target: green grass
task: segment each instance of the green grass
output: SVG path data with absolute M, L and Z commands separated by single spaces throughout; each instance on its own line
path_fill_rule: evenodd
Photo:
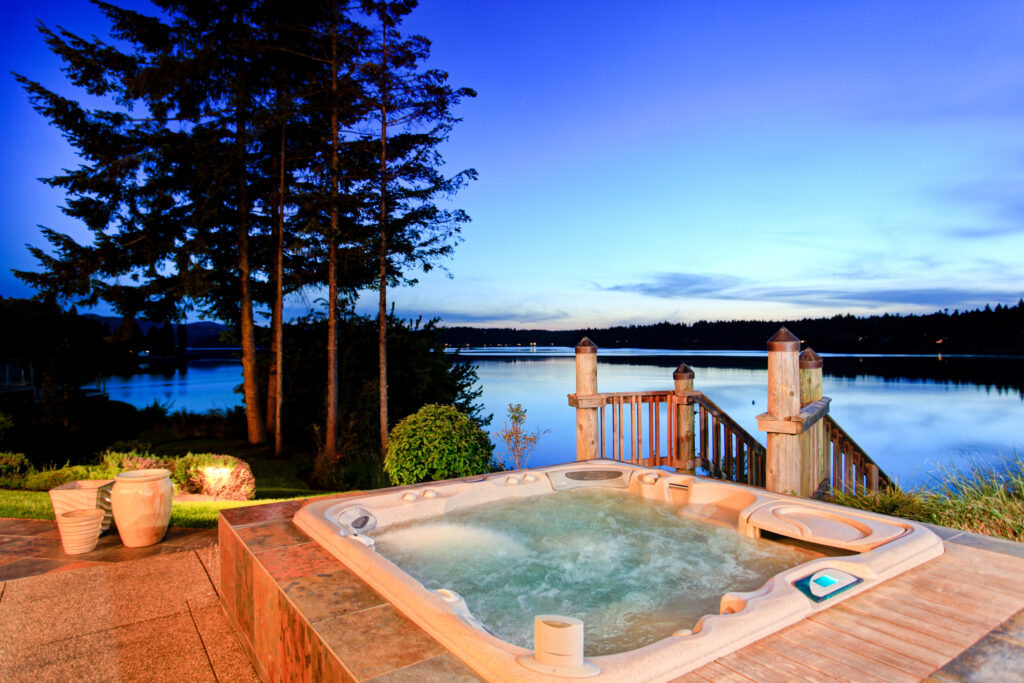
M 217 524 L 218 512 L 223 509 L 248 506 L 327 494 L 323 492 L 306 490 L 300 495 L 244 501 L 175 501 L 172 506 L 170 526 L 196 528 L 214 528 Z M 8 490 L 0 489 L 0 517 L 30 519 L 55 519 L 47 492 Z
M 892 490 L 860 495 L 836 493 L 828 500 L 847 506 L 997 537 L 1024 543 L 1024 457 L 1015 453 L 993 467 L 970 457 L 963 458 L 964 465 L 943 468 L 929 487 L 906 491 Z
M 48 493 L 44 491 L 25 491 L 0 489 L 0 517 L 13 518 L 42 519 L 55 519 Z
M 233 455 L 246 461 L 252 470 L 256 482 L 255 499 L 250 501 L 177 501 L 173 502 L 170 526 L 193 528 L 214 528 L 217 524 L 218 512 L 223 509 L 248 506 L 314 496 L 327 495 L 332 492 L 313 490 L 297 476 L 297 472 L 308 466 L 312 456 L 299 452 L 286 459 L 274 459 L 271 446 L 252 446 L 231 439 L 189 438 L 154 445 L 153 452 L 160 455 L 183 455 L 187 453 L 215 453 Z M 55 519 L 47 491 L 0 490 L 0 517 L 39 519 Z

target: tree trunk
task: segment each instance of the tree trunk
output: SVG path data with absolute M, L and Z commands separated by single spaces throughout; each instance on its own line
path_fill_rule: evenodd
M 387 271 L 388 262 L 387 217 L 387 141 L 388 87 L 386 74 L 381 89 L 380 111 L 381 119 L 380 184 L 380 226 L 378 283 L 379 290 L 378 332 L 379 374 L 379 417 L 381 456 L 382 461 L 386 456 L 388 437 L 388 396 L 387 373 Z M 382 36 L 382 65 L 384 74 L 388 68 L 387 29 L 385 25 Z
M 332 93 L 331 128 L 331 191 L 330 224 L 328 263 L 328 312 L 327 387 L 324 452 L 328 463 L 333 463 L 337 457 L 338 383 L 337 334 L 337 300 L 338 296 L 337 273 L 337 239 L 339 224 L 337 201 L 340 190 L 338 148 L 339 125 L 336 99 L 338 86 L 337 79 L 338 64 L 337 57 L 337 38 L 336 25 L 332 27 L 331 44 L 331 89 Z
M 282 123 L 280 152 L 279 201 L 276 231 L 275 252 L 275 298 L 272 316 L 274 361 L 273 366 L 273 410 L 274 456 L 280 456 L 283 450 L 282 419 L 283 385 L 283 259 L 284 253 L 283 238 L 285 214 L 285 196 L 286 182 L 285 165 L 286 127 Z
M 237 159 L 240 165 L 238 181 L 238 243 L 239 251 L 238 262 L 240 286 L 240 322 L 244 394 L 248 440 L 249 444 L 258 444 L 266 439 L 260 410 L 252 295 L 251 291 L 249 253 L 249 209 L 247 195 L 247 176 L 245 168 L 247 123 L 243 97 L 239 95 L 236 113 L 236 133 Z

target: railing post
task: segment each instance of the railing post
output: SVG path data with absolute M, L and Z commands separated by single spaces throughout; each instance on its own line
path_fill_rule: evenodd
M 801 444 L 804 474 L 801 495 L 808 496 L 814 495 L 827 477 L 826 446 L 824 430 L 824 420 L 820 420 L 802 435 Z M 823 364 L 822 360 L 812 349 L 808 348 L 799 355 L 800 381 L 800 402 L 802 406 L 822 398 L 823 394 L 822 384 Z
M 800 410 L 800 376 L 798 359 L 800 340 L 783 326 L 768 342 L 768 414 L 778 421 L 798 415 Z M 784 433 L 763 429 L 767 434 L 766 487 L 769 491 L 801 496 L 801 437 L 797 434 Z
M 576 392 L 577 398 L 597 393 L 597 346 L 585 336 L 575 347 L 576 375 Z M 576 407 L 577 425 L 577 436 L 576 455 L 577 461 L 598 458 L 598 413 L 599 407 L 586 408 Z
M 690 403 L 677 403 L 676 408 L 675 461 L 673 465 L 677 471 L 686 474 L 695 474 L 695 442 L 694 419 L 694 406 Z M 673 373 L 675 395 L 679 396 L 693 391 L 694 381 L 694 371 L 683 362 Z

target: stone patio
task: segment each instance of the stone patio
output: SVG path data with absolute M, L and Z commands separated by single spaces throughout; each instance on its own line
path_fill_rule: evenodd
M 212 530 L 171 529 L 163 543 L 143 548 L 124 548 L 115 531 L 102 535 L 96 551 L 72 557 L 62 553 L 55 521 L 0 519 L 0 679 L 7 681 L 245 681 L 259 680 L 220 606 L 218 589 L 219 563 L 216 532 Z
M 103 536 L 96 550 L 82 556 L 67 556 L 61 551 L 56 526 L 53 521 L 0 519 L 0 678 L 4 681 L 190 681 L 247 682 L 260 680 L 221 604 L 239 597 L 221 593 L 217 531 L 172 529 L 163 543 L 145 548 L 123 548 L 115 532 Z M 474 675 L 356 579 L 339 588 L 343 570 L 314 545 L 288 521 L 301 502 L 288 503 L 239 509 L 222 522 L 222 533 L 231 528 L 232 544 L 239 540 L 271 577 L 287 584 L 288 604 L 302 606 L 313 632 L 334 646 L 343 666 L 338 678 L 390 680 L 474 680 Z M 1024 610 L 999 623 L 936 671 L 914 677 L 947 683 L 962 681 L 1024 681 Z M 936 527 L 952 557 L 967 556 L 982 563 L 977 569 L 983 574 L 1024 555 L 1024 545 Z M 767 656 L 747 661 L 739 652 L 682 677 L 696 681 L 724 678 L 763 680 L 791 680 L 794 669 L 777 668 Z M 818 669 L 800 671 L 807 681 L 850 678 L 838 660 L 827 659 L 841 668 L 812 663 Z M 385 657 L 367 656 L 390 640 L 403 644 Z M 889 636 L 881 632 L 858 642 L 868 651 Z M 766 653 L 787 643 L 784 633 L 763 647 Z M 292 670 L 264 673 L 270 680 L 289 680 Z M 809 648 L 792 646 L 801 661 L 814 654 Z M 327 602 L 303 600 L 315 593 Z M 349 604 L 361 594 L 366 604 Z

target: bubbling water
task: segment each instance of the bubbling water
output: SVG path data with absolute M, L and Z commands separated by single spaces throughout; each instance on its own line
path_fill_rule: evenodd
M 531 649 L 533 642 L 533 616 L 544 613 L 575 617 L 584 621 L 587 656 L 611 654 L 641 647 L 694 625 L 702 615 L 716 613 L 723 592 L 754 590 L 774 575 L 818 555 L 775 542 L 746 539 L 732 530 L 678 517 L 675 507 L 611 489 L 579 489 L 529 498 L 504 500 L 397 527 L 374 534 L 377 550 L 430 589 L 448 588 L 461 593 L 474 615 L 501 639 Z

